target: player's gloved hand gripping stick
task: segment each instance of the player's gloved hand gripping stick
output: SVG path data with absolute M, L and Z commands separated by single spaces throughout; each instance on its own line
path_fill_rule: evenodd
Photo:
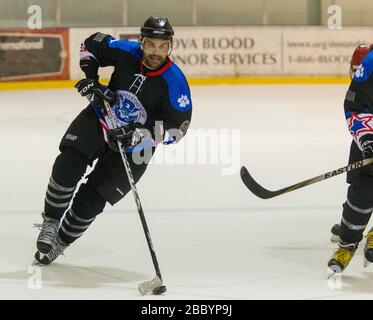
M 108 101 L 111 104 L 115 102 L 115 93 L 106 86 L 99 83 L 97 79 L 82 79 L 76 83 L 75 87 L 82 96 L 87 98 L 90 102 L 103 107 L 102 102 L 104 100 Z
M 151 134 L 147 132 L 142 130 L 142 125 L 138 123 L 131 123 L 126 126 L 113 129 L 109 130 L 107 137 L 108 139 L 108 143 L 111 149 L 119 153 L 117 142 L 119 140 L 124 148 L 125 149 L 134 147 L 142 142 L 145 138 L 151 138 Z

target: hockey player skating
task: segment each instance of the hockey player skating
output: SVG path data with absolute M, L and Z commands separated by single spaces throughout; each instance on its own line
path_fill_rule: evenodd
M 361 44 L 354 52 L 351 62 L 351 70 L 352 81 L 346 95 L 344 105 L 345 113 L 349 130 L 352 135 L 353 139 L 350 150 L 350 156 L 349 163 L 373 157 L 373 56 L 372 45 Z M 333 272 L 342 272 L 350 262 L 355 253 L 358 246 L 363 237 L 363 233 L 370 219 L 373 209 L 373 165 L 369 165 L 358 170 L 352 171 L 347 174 L 347 181 L 349 184 L 346 201 L 343 205 L 343 209 L 341 223 L 332 227 L 332 240 L 339 240 L 338 248 L 333 254 L 328 264 L 329 269 Z M 373 261 L 373 229 L 366 234 L 366 241 L 364 251 L 364 265 L 366 266 Z
M 360 44 L 355 50 L 352 56 L 350 63 L 350 67 L 349 74 L 350 72 L 350 77 L 352 80 L 355 74 L 355 73 L 358 69 L 362 61 L 368 53 L 372 47 L 373 45 L 365 44 Z M 331 240 L 333 242 L 340 242 L 340 234 L 341 224 L 339 223 L 340 224 L 335 224 L 331 229 L 331 235 L 332 233 Z
M 37 251 L 34 258 L 41 264 L 50 264 L 72 243 L 86 231 L 97 215 L 102 212 L 107 202 L 113 205 L 125 196 L 131 189 L 118 148 L 118 139 L 127 153 L 126 154 L 136 183 L 146 170 L 149 157 L 143 157 L 145 149 L 154 152 L 157 142 L 168 144 L 177 142 L 185 135 L 191 119 L 192 105 L 189 86 L 182 72 L 169 58 L 172 48 L 173 29 L 167 18 L 149 17 L 141 28 L 140 42 L 113 39 L 110 35 L 96 33 L 85 40 L 81 47 L 81 56 L 80 65 L 86 76 L 75 85 L 79 93 L 89 99 L 90 103 L 72 122 L 63 137 L 59 147 L 61 152 L 55 161 L 46 194 L 41 229 L 37 241 Z M 101 85 L 98 80 L 98 67 L 115 66 L 108 86 Z M 81 184 L 73 199 L 76 187 L 87 169 L 97 158 L 98 160 L 92 172 L 88 175 L 86 183 Z M 104 100 L 110 104 L 114 115 L 117 128 L 113 128 L 104 107 Z M 137 161 L 145 158 L 146 161 Z

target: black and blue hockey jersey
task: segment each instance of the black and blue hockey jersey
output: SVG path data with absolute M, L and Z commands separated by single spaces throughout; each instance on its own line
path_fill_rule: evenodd
M 370 51 L 364 58 L 355 73 L 346 95 L 344 103 L 345 114 L 349 130 L 360 149 L 362 149 L 362 144 L 367 138 L 372 141 L 373 129 L 373 51 Z
M 190 91 L 187 81 L 183 73 L 175 63 L 169 57 L 161 68 L 155 71 L 147 69 L 142 62 L 140 42 L 125 40 L 118 40 L 109 35 L 105 35 L 101 33 L 95 33 L 85 40 L 81 47 L 81 66 L 87 78 L 97 78 L 98 67 L 115 66 L 108 87 L 116 93 L 117 100 L 113 107 L 118 127 L 133 122 L 140 123 L 151 132 L 156 144 L 162 142 L 166 144 L 177 142 L 187 132 L 192 114 L 192 103 Z M 105 112 L 100 107 L 94 107 L 95 111 L 103 128 L 105 139 L 107 131 L 112 127 Z M 175 132 L 179 133 L 178 139 Z M 162 141 L 157 141 L 159 136 Z

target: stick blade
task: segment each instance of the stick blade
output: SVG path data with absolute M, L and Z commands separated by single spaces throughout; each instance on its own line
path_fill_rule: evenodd
M 264 188 L 257 183 L 249 173 L 247 169 L 243 166 L 241 169 L 240 173 L 242 181 L 251 192 L 258 197 L 264 199 L 268 199 L 274 197 L 279 194 L 276 193 L 278 192 L 273 192 Z
M 151 292 L 153 292 L 153 290 L 161 286 L 162 286 L 162 280 L 157 276 L 153 279 L 139 284 L 138 288 L 140 292 L 143 296 Z

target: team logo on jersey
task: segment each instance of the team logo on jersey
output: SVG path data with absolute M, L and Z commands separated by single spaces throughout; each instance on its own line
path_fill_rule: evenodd
M 349 122 L 349 129 L 351 133 L 353 136 L 357 136 L 363 133 L 369 132 L 373 132 L 372 124 L 373 120 L 373 115 L 365 114 L 357 115 L 353 112 L 351 116 L 348 120 Z
M 190 102 L 187 96 L 187 95 L 182 94 L 180 98 L 177 100 L 180 108 L 185 108 L 188 104 L 189 106 Z
M 116 117 L 118 121 L 121 126 L 126 125 L 133 122 L 138 122 L 144 125 L 147 119 L 147 113 L 145 109 L 139 100 L 137 96 L 130 92 L 126 91 L 119 90 L 116 92 L 117 96 L 117 101 L 114 107 L 114 112 Z

